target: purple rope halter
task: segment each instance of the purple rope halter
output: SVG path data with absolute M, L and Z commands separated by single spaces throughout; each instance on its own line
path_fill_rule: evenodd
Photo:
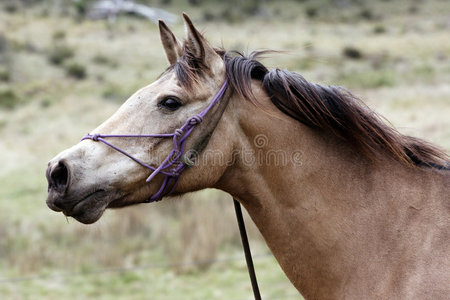
M 160 201 L 163 197 L 172 193 L 176 187 L 181 174 L 187 166 L 191 166 L 195 163 L 189 158 L 183 154 L 185 146 L 186 140 L 196 126 L 202 122 L 204 117 L 211 109 L 221 99 L 225 92 L 228 84 L 227 78 L 218 92 L 214 97 L 206 108 L 201 112 L 188 119 L 183 126 L 177 129 L 173 133 L 163 134 L 133 135 L 116 135 L 88 134 L 83 137 L 81 141 L 88 139 L 96 142 L 99 141 L 130 158 L 141 165 L 153 171 L 146 180 L 147 184 L 159 173 L 165 176 L 163 183 L 157 193 L 152 195 L 146 202 Z M 173 138 L 173 148 L 161 164 L 156 168 L 151 166 L 105 140 L 105 138 Z M 165 190 L 171 185 L 173 186 L 166 193 Z

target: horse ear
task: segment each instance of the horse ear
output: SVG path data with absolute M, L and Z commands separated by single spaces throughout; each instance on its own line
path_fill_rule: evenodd
M 182 54 L 182 47 L 179 41 L 165 23 L 161 20 L 159 20 L 159 24 L 160 36 L 166 55 L 170 65 L 174 64 L 177 60 Z
M 200 33 L 195 27 L 190 19 L 187 15 L 188 14 L 183 13 L 183 17 L 185 22 L 185 27 L 186 31 L 187 41 L 189 48 L 193 53 L 196 58 L 199 58 L 204 59 L 205 55 L 205 50 L 204 45 L 206 41 Z
M 183 16 L 185 23 L 187 39 L 186 41 L 189 49 L 191 50 L 193 55 L 198 59 L 203 62 L 205 66 L 211 67 L 214 62 L 218 60 L 221 61 L 221 58 L 209 44 L 205 38 L 202 35 L 195 27 L 189 17 L 183 12 Z

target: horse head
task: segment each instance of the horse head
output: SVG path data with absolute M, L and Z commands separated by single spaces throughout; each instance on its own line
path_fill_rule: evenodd
M 60 153 L 48 163 L 47 173 L 48 189 L 47 206 L 56 211 L 61 211 L 67 216 L 71 216 L 83 223 L 92 223 L 98 220 L 106 208 L 119 207 L 160 199 L 168 193 L 177 194 L 198 190 L 212 185 L 220 176 L 223 171 L 219 166 L 211 167 L 201 156 L 206 146 L 220 152 L 222 148 L 229 146 L 226 141 L 219 142 L 218 124 L 227 105 L 230 95 L 226 93 L 225 65 L 219 51 L 214 50 L 202 35 L 194 26 L 188 16 L 184 15 L 186 38 L 182 43 L 177 39 L 163 21 L 159 22 L 160 36 L 170 66 L 155 82 L 137 91 L 107 120 L 86 136 L 76 145 Z M 195 160 L 205 162 L 204 165 L 187 169 Z M 216 97 L 216 103 L 213 107 L 210 100 L 221 90 L 220 97 Z

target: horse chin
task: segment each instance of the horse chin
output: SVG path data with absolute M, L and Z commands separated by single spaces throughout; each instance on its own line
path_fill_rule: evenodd
M 64 215 L 71 217 L 84 224 L 90 224 L 94 223 L 101 218 L 105 210 L 108 203 L 106 195 L 102 192 L 97 192 L 91 196 L 84 199 L 80 201 L 74 206 L 69 210 L 63 210 Z
M 116 194 L 111 195 L 103 190 L 99 190 L 91 194 L 77 203 L 70 209 L 62 210 L 63 214 L 69 217 L 71 217 L 83 224 L 90 224 L 94 223 L 99 220 L 102 216 L 104 212 L 109 205 L 117 201 L 121 201 L 124 197 L 119 196 Z
M 104 210 L 98 209 L 99 210 L 94 210 L 79 212 L 81 213 L 67 215 L 65 216 L 69 216 L 73 218 L 79 222 L 85 224 L 92 224 L 99 220 L 103 214 Z

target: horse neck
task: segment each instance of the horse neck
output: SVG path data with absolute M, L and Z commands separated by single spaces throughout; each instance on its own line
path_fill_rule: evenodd
M 236 130 L 234 154 L 239 153 L 216 186 L 239 199 L 261 232 L 268 245 L 288 277 L 304 296 L 321 296 L 332 297 L 342 285 L 343 281 L 359 267 L 383 250 L 381 242 L 372 239 L 392 239 L 386 225 L 395 222 L 397 207 L 404 206 L 410 199 L 401 197 L 397 186 L 414 190 L 408 181 L 415 185 L 423 176 L 410 175 L 417 174 L 394 162 L 372 163 L 332 136 L 317 132 L 286 116 L 277 110 L 263 92 L 258 92 L 258 109 L 247 100 L 235 98 L 230 104 L 233 114 L 238 116 L 239 130 Z M 280 159 L 274 163 L 269 153 L 277 153 Z M 360 248 L 361 244 L 368 246 L 363 252 Z M 287 161 L 281 161 L 283 154 Z

